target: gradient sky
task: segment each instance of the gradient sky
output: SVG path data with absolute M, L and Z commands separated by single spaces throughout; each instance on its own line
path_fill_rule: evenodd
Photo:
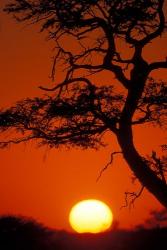
M 103 175 L 97 184 L 96 181 L 99 172 L 110 159 L 110 153 L 119 149 L 118 145 L 115 139 L 112 135 L 108 134 L 106 140 L 109 144 L 107 148 L 102 148 L 98 151 L 90 150 L 83 151 L 78 149 L 73 149 L 69 150 L 65 149 L 56 150 L 58 149 L 37 148 L 34 142 L 15 146 L 0 151 L 0 214 L 13 214 L 22 215 L 35 218 L 46 225 L 59 229 L 71 230 L 68 221 L 68 215 L 71 207 L 80 200 L 92 198 L 99 199 L 107 203 L 111 208 L 114 215 L 114 219 L 120 223 L 120 227 L 128 228 L 133 227 L 138 224 L 144 223 L 145 219 L 149 216 L 149 212 L 154 209 L 161 209 L 160 204 L 156 201 L 154 197 L 145 190 L 142 196 L 136 202 L 134 208 L 130 210 L 127 208 L 120 210 L 120 208 L 124 203 L 124 191 L 137 191 L 140 186 L 138 183 L 132 184 L 131 180 L 132 174 L 128 167 L 120 155 L 115 156 L 113 164 Z M 25 97 L 30 97 L 42 95 L 42 91 L 38 89 L 39 85 L 50 85 L 49 75 L 52 63 L 51 58 L 52 54 L 53 42 L 46 42 L 46 34 L 39 33 L 39 28 L 22 24 L 18 24 L 9 16 L 1 12 L 0 15 L 0 47 L 1 51 L 0 70 L 0 107 L 6 107 Z M 135 128 L 134 134 L 137 147 L 142 154 L 150 153 L 152 149 L 159 150 L 162 143 L 165 143 L 165 132 L 157 128 L 146 126 Z M 161 43 L 159 38 L 152 44 L 148 46 L 145 56 L 148 60 L 161 59 L 167 54 L 167 38 L 163 36 Z M 158 78 L 165 79 L 166 71 L 162 70 L 153 74 Z M 9 1 L 1 0 L 0 8 Z

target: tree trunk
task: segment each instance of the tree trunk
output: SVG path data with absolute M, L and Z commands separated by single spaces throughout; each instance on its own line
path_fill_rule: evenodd
M 132 128 L 131 126 L 126 124 L 122 124 L 117 135 L 118 141 L 122 150 L 124 158 L 135 175 L 143 186 L 147 188 L 149 192 L 151 192 L 157 199 L 161 204 L 167 208 L 167 187 L 166 183 L 161 180 L 149 167 L 139 154 L 135 148 L 134 144 L 133 143 Z

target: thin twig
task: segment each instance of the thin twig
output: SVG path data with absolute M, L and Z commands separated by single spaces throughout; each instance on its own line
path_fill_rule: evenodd
M 121 209 L 124 208 L 129 207 L 130 210 L 132 205 L 134 206 L 134 202 L 135 204 L 136 199 L 140 197 L 144 189 L 144 186 L 142 186 L 138 193 L 134 192 L 125 192 L 125 205 L 121 206 L 120 210 Z
M 107 170 L 108 167 L 110 167 L 108 166 L 112 164 L 113 160 L 113 156 L 116 154 L 122 154 L 122 152 L 120 151 L 116 152 L 111 153 L 111 157 L 110 160 L 103 168 L 100 172 L 98 178 L 97 176 L 96 182 L 98 182 L 102 175 L 105 170 Z

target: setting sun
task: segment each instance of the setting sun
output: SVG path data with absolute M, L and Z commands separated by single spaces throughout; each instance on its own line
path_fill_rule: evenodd
M 104 203 L 103 202 L 98 200 L 91 199 L 89 200 L 84 200 L 80 202 L 73 206 L 70 212 L 69 218 L 70 224 L 75 231 L 79 233 L 97 233 L 105 231 L 110 228 L 111 224 L 112 224 L 113 216 L 110 208 Z

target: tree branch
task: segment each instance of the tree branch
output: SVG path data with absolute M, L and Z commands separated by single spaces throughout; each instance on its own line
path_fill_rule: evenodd
M 166 61 L 158 62 L 154 62 L 149 65 L 149 72 L 150 72 L 157 69 L 164 69 L 162 68 L 167 69 L 167 58 Z
M 110 160 L 104 167 L 100 172 L 98 178 L 97 176 L 96 182 L 98 182 L 102 175 L 104 171 L 106 171 L 108 169 L 109 165 L 111 165 L 113 161 L 115 153 L 116 154 L 122 154 L 122 152 L 120 151 L 116 152 L 111 153 L 111 159 Z
M 142 43 L 142 47 L 143 46 L 147 44 L 152 40 L 159 36 L 163 33 L 165 26 L 165 18 L 163 10 L 164 0 L 159 0 L 159 5 L 157 9 L 157 11 L 159 14 L 159 26 L 156 31 L 148 35 L 143 39 L 140 42 L 141 45 Z
M 144 186 L 142 186 L 138 193 L 134 192 L 125 192 L 125 205 L 122 206 L 121 209 L 124 208 L 130 207 L 129 208 L 130 210 L 132 206 L 134 206 L 135 201 L 142 195 L 144 188 Z

